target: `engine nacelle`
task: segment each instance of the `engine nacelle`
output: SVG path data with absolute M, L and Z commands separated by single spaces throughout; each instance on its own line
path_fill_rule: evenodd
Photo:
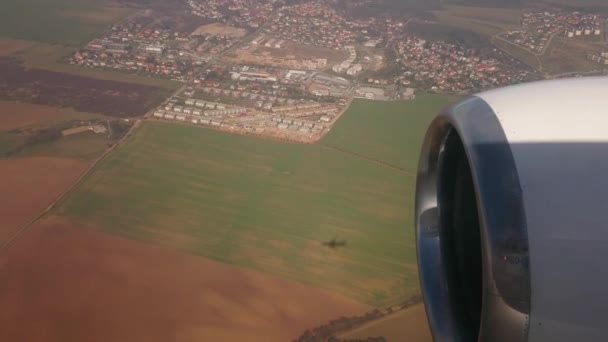
M 548 81 L 514 86 L 487 92 L 471 97 L 443 111 L 432 123 L 427 133 L 420 157 L 416 193 L 416 222 L 417 252 L 421 287 L 430 327 L 435 341 L 608 341 L 608 77 Z

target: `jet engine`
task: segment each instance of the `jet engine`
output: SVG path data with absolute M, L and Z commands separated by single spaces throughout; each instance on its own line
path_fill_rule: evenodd
M 416 189 L 416 237 L 420 283 L 429 324 L 435 341 L 511 341 L 608 341 L 608 77 L 545 81 L 514 86 L 478 94 L 446 109 L 435 118 L 428 129 L 420 156 Z

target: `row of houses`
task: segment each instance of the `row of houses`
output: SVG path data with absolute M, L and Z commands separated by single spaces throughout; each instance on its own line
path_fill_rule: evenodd
M 274 117 L 270 120 L 277 124 L 277 127 L 281 128 L 282 126 L 287 125 L 284 127 L 294 126 L 308 128 L 315 131 L 319 131 L 324 129 L 325 125 L 319 123 L 315 123 L 311 121 L 297 120 L 292 118 Z
M 295 131 L 306 134 L 313 132 L 319 132 L 323 130 L 325 126 L 319 125 L 315 125 L 311 123 L 307 123 L 303 124 L 297 121 L 290 124 L 288 120 L 277 124 L 277 129 Z
M 293 105 L 289 105 L 277 107 L 272 108 L 272 112 L 275 113 L 280 113 L 293 111 L 298 110 L 303 110 L 308 109 L 317 108 L 321 106 L 319 103 L 313 102 L 306 102 L 308 103 L 304 103 Z
M 206 101 L 202 100 L 189 99 L 185 100 L 185 105 L 188 106 L 194 106 L 199 108 L 216 109 L 226 109 L 226 105 L 219 103 Z
M 258 94 L 253 92 L 243 91 L 228 89 L 215 88 L 207 87 L 202 87 L 201 89 L 204 93 L 209 94 L 216 96 L 229 96 L 235 98 L 239 98 L 251 100 L 256 101 L 268 101 L 274 103 L 282 104 L 286 103 L 290 104 L 294 104 L 297 100 L 269 95 Z
M 293 117 L 304 117 L 316 115 L 334 115 L 339 109 L 335 106 L 324 106 L 326 107 L 321 107 L 309 109 L 297 110 L 288 111 L 274 112 L 279 113 L 286 116 Z
M 224 121 L 219 120 L 204 118 L 198 118 L 190 116 L 173 112 L 165 112 L 161 110 L 157 110 L 153 116 L 157 118 L 173 120 L 185 122 L 190 122 L 194 124 L 200 124 L 213 126 L 220 127 Z
M 248 110 L 238 107 L 226 109 L 218 110 L 212 110 L 204 111 L 200 109 L 196 108 L 192 108 L 188 107 L 184 108 L 180 106 L 176 106 L 171 109 L 166 109 L 170 107 L 168 106 L 164 108 L 166 110 L 159 109 L 154 112 L 154 117 L 164 117 L 164 115 L 180 115 L 187 116 L 185 115 L 204 116 L 215 116 L 238 115 L 244 113 Z

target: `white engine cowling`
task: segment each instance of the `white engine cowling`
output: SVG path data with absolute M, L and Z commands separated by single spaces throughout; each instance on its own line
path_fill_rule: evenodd
M 416 194 L 416 220 L 417 252 L 421 286 L 430 327 L 436 341 L 608 341 L 608 204 L 608 77 L 537 82 L 500 89 L 473 96 L 443 111 L 432 123 L 427 133 L 420 157 Z

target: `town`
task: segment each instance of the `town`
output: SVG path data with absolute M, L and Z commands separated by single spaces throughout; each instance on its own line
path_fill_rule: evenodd
M 138 13 L 110 27 L 106 32 L 70 56 L 69 63 L 87 67 L 105 68 L 169 79 L 185 83 L 182 88 L 148 116 L 152 118 L 206 126 L 238 133 L 256 134 L 301 142 L 314 142 L 322 137 L 356 97 L 379 100 L 413 99 L 417 91 L 462 94 L 543 78 L 537 71 L 498 48 L 473 49 L 463 45 L 437 39 L 429 39 L 408 31 L 408 24 L 416 19 L 375 18 L 354 18 L 321 1 L 302 2 L 290 5 L 267 1 L 223 0 L 189 0 L 187 4 L 191 14 L 204 19 L 207 23 L 188 30 L 170 20 L 147 13 Z M 497 37 L 537 54 L 543 53 L 553 36 L 558 35 L 573 39 L 603 39 L 605 19 L 597 15 L 569 12 L 527 11 L 522 14 L 521 29 L 504 32 Z M 588 56 L 596 62 L 608 64 L 608 53 Z M 381 73 L 390 67 L 391 73 Z
M 545 50 L 553 37 L 559 35 L 573 39 L 586 39 L 600 41 L 603 39 L 605 22 L 604 18 L 594 14 L 585 14 L 578 12 L 564 12 L 535 11 L 524 13 L 522 19 L 522 25 L 521 29 L 513 30 L 503 33 L 500 37 L 508 41 L 518 45 L 536 54 L 542 54 Z

